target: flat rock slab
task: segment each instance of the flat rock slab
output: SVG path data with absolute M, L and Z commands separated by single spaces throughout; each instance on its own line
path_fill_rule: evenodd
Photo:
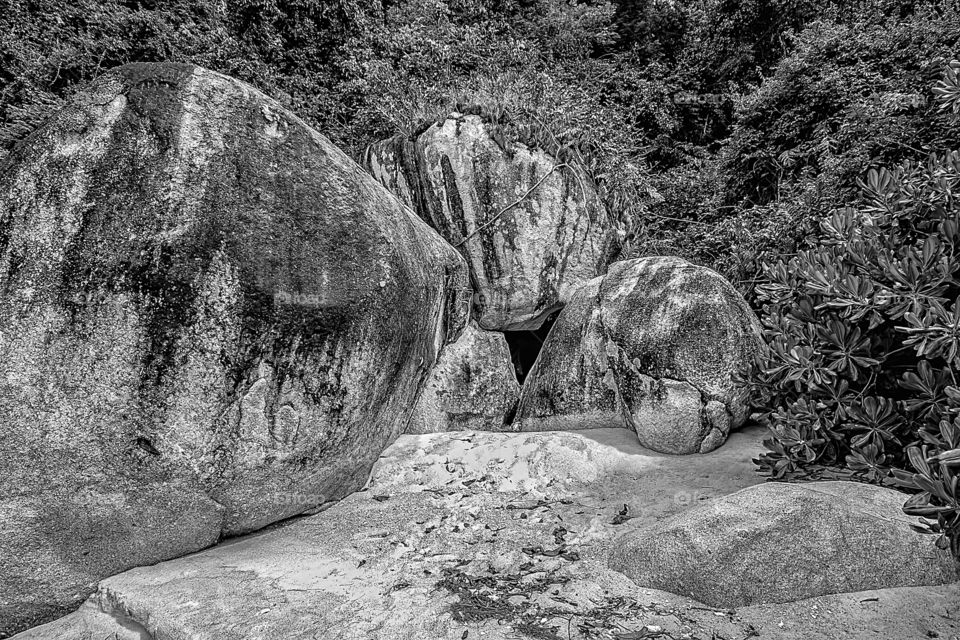
M 625 429 L 598 432 L 507 434 L 465 432 L 401 437 L 381 458 L 366 489 L 317 514 L 290 521 L 191 556 L 125 572 L 105 580 L 82 611 L 16 637 L 73 640 L 107 637 L 112 619 L 122 640 L 220 640 L 261 639 L 413 640 L 483 638 L 493 640 L 527 637 L 555 628 L 558 638 L 613 638 L 615 633 L 655 634 L 658 628 L 674 637 L 743 639 L 754 629 L 769 638 L 921 637 L 931 630 L 946 638 L 960 633 L 957 618 L 960 590 L 956 586 L 893 590 L 730 611 L 714 609 L 674 594 L 639 588 L 626 577 L 605 567 L 608 544 L 620 534 L 688 508 L 686 501 L 672 498 L 711 488 L 718 496 L 758 482 L 749 459 L 760 452 L 760 430 L 739 433 L 713 454 L 681 457 L 659 455 L 638 447 Z M 601 469 L 591 474 L 571 464 L 578 450 Z M 626 516 L 620 515 L 625 500 L 631 505 Z

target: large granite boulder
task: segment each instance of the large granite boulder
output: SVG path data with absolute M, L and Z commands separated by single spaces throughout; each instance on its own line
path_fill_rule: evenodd
M 853 482 L 819 482 L 807 484 L 766 483 L 703 503 L 663 521 L 630 532 L 615 542 L 608 566 L 627 575 L 639 585 L 689 596 L 709 605 L 729 608 L 755 604 L 788 602 L 820 595 L 897 587 L 949 584 L 960 577 L 949 553 L 936 548 L 933 537 L 911 530 L 912 519 L 901 513 L 906 494 L 880 487 Z
M 562 307 L 582 285 L 605 271 L 617 248 L 617 226 L 599 199 L 595 188 L 583 169 L 574 164 L 563 165 L 542 150 L 519 143 L 503 148 L 495 127 L 478 116 L 455 113 L 411 139 L 399 137 L 373 145 L 367 150 L 365 163 L 369 171 L 424 218 L 466 257 L 477 294 L 477 321 L 482 328 L 492 330 L 538 329 L 548 315 Z
M 425 383 L 405 433 L 417 434 L 464 430 L 501 431 L 508 427 L 509 419 L 515 410 L 520 388 L 511 364 L 508 346 L 502 334 L 479 329 L 472 322 L 457 341 L 444 347 L 436 365 Z
M 123 66 L 103 76 L 8 156 L 0 177 L 0 634 L 75 608 L 103 576 L 186 553 L 342 497 L 362 486 L 375 459 L 407 423 L 418 392 L 444 344 L 456 340 L 466 323 L 468 287 L 465 262 L 440 237 L 320 134 L 252 87 L 194 66 L 169 64 Z
M 723 443 L 732 428 L 740 427 L 748 416 L 746 393 L 734 383 L 734 373 L 752 359 L 762 340 L 759 321 L 737 291 L 717 273 L 673 257 L 653 257 L 614 263 L 606 276 L 596 278 L 581 289 L 558 317 L 523 388 L 517 414 L 521 430 L 575 429 L 620 426 L 635 430 L 643 446 L 665 453 L 680 454 L 711 451 Z

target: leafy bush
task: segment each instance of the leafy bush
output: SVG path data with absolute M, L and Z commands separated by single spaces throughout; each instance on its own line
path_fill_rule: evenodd
M 829 467 L 844 467 L 867 482 L 896 484 L 918 492 L 904 505 L 907 514 L 936 518 L 923 524 L 926 530 L 942 534 L 938 542 L 960 558 L 960 386 L 956 374 L 960 365 L 960 152 L 930 156 L 926 163 L 906 162 L 894 169 L 871 170 L 858 184 L 862 194 L 856 207 L 840 208 L 822 222 L 818 246 L 764 267 L 765 282 L 758 287 L 767 346 L 749 373 L 754 405 L 774 436 L 765 443 L 769 451 L 757 459 L 761 468 L 777 479 L 807 475 Z M 943 111 L 956 114 L 960 109 L 956 60 L 937 87 Z

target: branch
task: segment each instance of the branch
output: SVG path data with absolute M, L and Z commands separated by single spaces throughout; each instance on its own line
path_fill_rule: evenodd
M 460 247 L 472 237 L 490 225 L 502 216 L 504 213 L 520 204 L 550 176 L 555 170 L 568 166 L 565 162 L 554 166 L 543 176 L 524 194 L 517 200 L 511 204 L 505 207 L 489 220 L 464 237 L 460 242 L 454 245 L 454 249 Z

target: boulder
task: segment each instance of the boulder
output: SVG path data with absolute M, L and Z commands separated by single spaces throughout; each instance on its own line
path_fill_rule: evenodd
M 680 454 L 711 451 L 722 444 L 731 430 L 744 424 L 748 414 L 747 394 L 734 383 L 734 374 L 752 358 L 762 342 L 761 327 L 753 312 L 734 288 L 717 273 L 673 257 L 651 257 L 615 263 L 606 275 L 594 279 L 581 289 L 559 315 L 523 387 L 517 415 L 521 430 L 575 429 L 620 426 L 634 430 L 643 446 L 665 453 Z
M 471 323 L 457 341 L 444 347 L 436 364 L 426 382 L 415 407 L 406 431 L 415 434 L 467 430 L 501 431 L 505 429 L 516 406 L 520 388 L 512 367 L 507 343 L 502 334 L 482 330 Z
M 890 489 L 854 482 L 818 482 L 806 484 L 766 483 L 706 502 L 658 523 L 635 530 L 615 541 L 608 565 L 631 578 L 639 585 L 685 595 L 712 606 L 729 608 L 756 604 L 789 602 L 822 595 L 886 588 L 947 584 L 958 580 L 957 566 L 948 552 L 936 548 L 933 536 L 917 533 L 908 526 L 914 521 L 900 510 L 907 496 Z
M 421 385 L 445 343 L 458 339 L 469 311 L 466 264 L 454 250 L 322 135 L 248 85 L 188 64 L 133 64 L 106 73 L 10 154 L 0 172 L 0 628 L 0 634 L 52 617 L 80 603 L 98 579 L 123 569 L 178 556 L 345 496 L 363 485 L 375 459 L 406 425 Z
M 462 252 L 470 266 L 471 280 L 477 292 L 477 321 L 483 329 L 507 331 L 537 329 L 552 312 L 561 308 L 583 284 L 605 271 L 616 250 L 618 233 L 615 222 L 606 211 L 585 171 L 574 163 L 562 164 L 545 152 L 518 142 L 507 147 L 494 124 L 488 124 L 479 116 L 453 113 L 445 121 L 434 124 L 413 139 L 395 138 L 368 148 L 365 165 L 379 181 L 410 205 L 447 240 Z

